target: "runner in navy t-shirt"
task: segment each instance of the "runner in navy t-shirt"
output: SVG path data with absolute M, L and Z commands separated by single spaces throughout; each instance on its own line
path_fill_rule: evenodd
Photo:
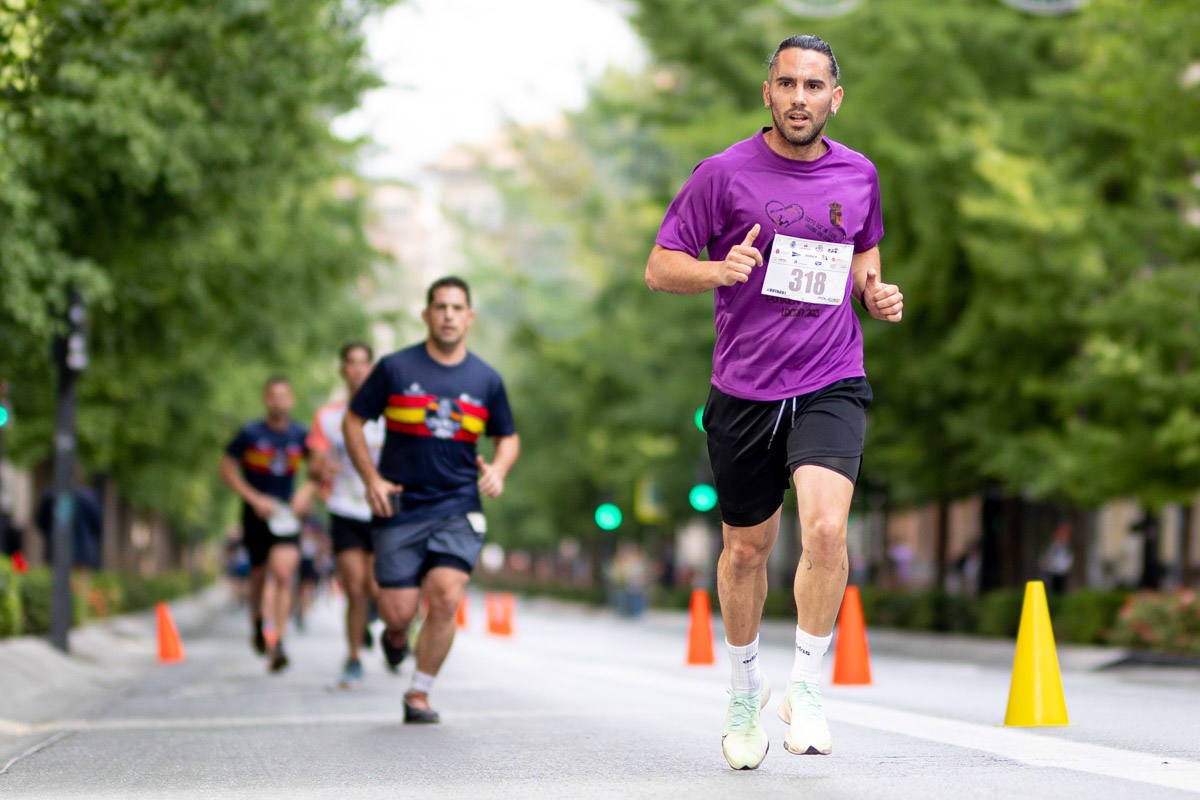
M 850 299 L 855 298 L 873 318 L 899 323 L 904 305 L 899 288 L 881 282 L 878 244 L 883 234 L 876 169 L 866 157 L 822 135 L 828 118 L 837 113 L 843 98 L 836 60 L 828 44 L 814 35 L 784 39 L 771 59 L 761 98 L 772 115 L 772 126 L 700 163 L 668 208 L 645 270 L 650 288 L 685 295 L 713 290 L 716 336 L 710 392 L 703 419 L 723 522 L 724 548 L 718 563 L 718 591 L 732 667 L 731 697 L 721 746 L 733 768 L 757 769 L 769 745 L 758 714 L 768 696 L 758 666 L 758 633 L 767 585 L 767 560 L 780 527 L 782 499 L 790 477 L 797 494 L 803 554 L 793 587 L 798 609 L 795 657 L 780 715 L 791 723 L 783 746 L 798 755 L 831 753 L 831 742 L 820 700 L 821 663 L 847 582 L 847 518 L 861 459 L 870 391 L 863 368 L 862 333 Z
M 381 639 L 388 666 L 394 671 L 407 653 L 407 630 L 416 613 L 420 594 L 426 598 L 427 614 L 416 645 L 417 665 L 405 702 L 405 722 L 438 722 L 438 714 L 429 706 L 429 691 L 454 639 L 458 607 L 479 554 L 486 527 L 479 494 L 495 499 L 503 492 L 505 478 L 519 454 L 519 443 L 503 383 L 496 371 L 466 349 L 465 336 L 474 318 L 467 283 L 449 276 L 431 284 L 422 316 L 429 330 L 425 341 L 383 357 L 351 400 L 342 424 L 346 447 L 367 488 L 367 498 L 372 510 L 376 577 L 380 590 L 379 611 L 387 626 Z M 387 431 L 377 467 L 372 459 L 363 432 L 364 422 L 382 416 Z M 495 439 L 495 454 L 490 465 L 477 453 L 476 442 L 483 433 Z
M 240 428 L 223 453 L 220 466 L 220 478 L 243 499 L 242 519 L 243 541 L 250 558 L 249 606 L 253 627 L 253 645 L 258 652 L 269 655 L 269 668 L 273 673 L 282 670 L 289 662 L 282 646 L 290 611 L 292 581 L 299 563 L 299 518 L 308 510 L 313 490 L 307 482 L 299 492 L 294 492 L 296 474 L 300 464 L 307 456 L 306 429 L 289 417 L 295 399 L 288 380 L 274 375 L 265 384 L 263 402 L 267 412 L 265 419 L 250 422 Z M 269 612 L 276 640 L 269 644 L 263 629 L 263 600 L 268 576 L 272 584 Z

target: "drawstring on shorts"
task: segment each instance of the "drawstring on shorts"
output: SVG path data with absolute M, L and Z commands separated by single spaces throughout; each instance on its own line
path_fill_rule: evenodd
M 769 450 L 772 444 L 788 402 L 787 398 L 780 401 L 780 406 L 775 423 L 769 438 L 767 450 Z M 795 427 L 796 399 L 794 396 L 791 400 L 791 426 Z

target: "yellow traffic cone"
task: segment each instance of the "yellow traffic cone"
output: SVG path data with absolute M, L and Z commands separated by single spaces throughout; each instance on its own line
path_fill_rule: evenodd
M 1018 634 L 1007 708 L 1004 724 L 1008 726 L 1065 726 L 1070 724 L 1067 714 L 1055 644 L 1044 585 L 1041 581 L 1027 581 Z

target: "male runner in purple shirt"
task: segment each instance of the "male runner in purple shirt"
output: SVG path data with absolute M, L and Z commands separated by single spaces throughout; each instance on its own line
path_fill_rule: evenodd
M 856 298 L 873 318 L 899 323 L 904 299 L 896 285 L 882 283 L 878 244 L 883 234 L 877 173 L 867 158 L 822 135 L 828 117 L 836 114 L 843 100 L 836 60 L 828 44 L 816 36 L 793 36 L 781 42 L 770 62 L 762 100 L 772 114 L 773 126 L 701 162 L 668 208 L 645 270 L 650 289 L 686 295 L 713 290 L 716 337 L 710 395 L 702 417 L 722 515 L 724 547 L 718 562 L 718 591 L 732 668 L 731 697 L 722 738 L 723 753 L 733 769 L 757 769 L 769 747 L 759 714 L 770 694 L 758 666 L 758 630 L 768 585 L 766 564 L 780 527 L 782 499 L 790 476 L 796 488 L 803 551 L 794 582 L 797 618 L 795 659 L 779 714 L 790 725 L 783 746 L 795 754 L 829 754 L 833 748 L 820 697 L 821 660 L 827 649 L 847 580 L 846 524 L 862 457 L 867 408 L 873 396 L 863 368 L 861 328 L 850 301 Z

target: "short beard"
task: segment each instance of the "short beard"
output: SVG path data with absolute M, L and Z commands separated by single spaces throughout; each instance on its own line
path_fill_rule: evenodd
M 814 128 L 809 134 L 797 139 L 789 136 L 776 120 L 774 128 L 780 137 L 790 145 L 796 147 L 806 147 L 817 141 L 823 136 L 824 123 L 818 128 Z

